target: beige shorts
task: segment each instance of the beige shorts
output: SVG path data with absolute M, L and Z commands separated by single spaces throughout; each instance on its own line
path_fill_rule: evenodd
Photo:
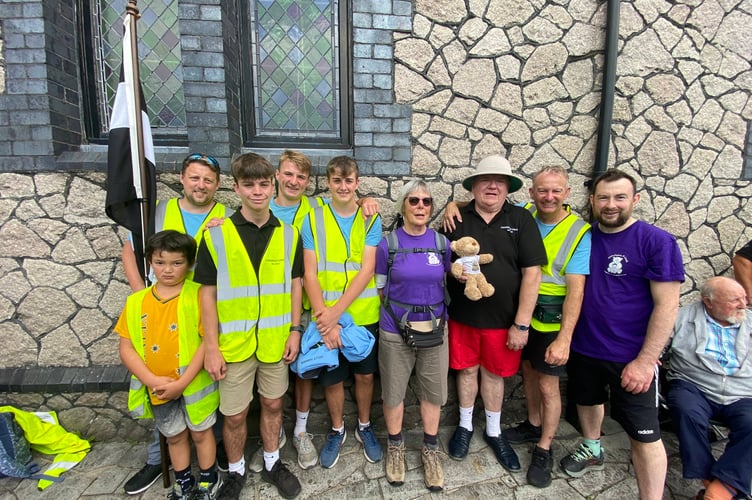
M 415 366 L 415 378 L 417 395 L 420 400 L 439 405 L 444 405 L 447 399 L 448 387 L 448 345 L 446 334 L 442 345 L 425 349 L 414 349 L 406 345 L 401 336 L 395 333 L 379 330 L 379 370 L 381 381 L 383 403 L 389 407 L 395 407 L 404 401 L 413 368 Z
M 289 382 L 288 367 L 282 360 L 277 363 L 263 363 L 258 361 L 255 355 L 245 361 L 234 363 L 227 363 L 226 377 L 219 381 L 220 404 L 219 410 L 223 415 L 230 416 L 239 414 L 248 407 L 253 398 L 254 381 L 260 395 L 268 399 L 277 399 L 283 397 L 287 391 Z

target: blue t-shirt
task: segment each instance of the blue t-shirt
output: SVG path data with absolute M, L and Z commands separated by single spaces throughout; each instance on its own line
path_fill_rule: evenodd
M 281 206 L 277 204 L 273 198 L 270 202 L 270 210 L 278 219 L 290 225 L 294 225 L 294 219 L 298 209 L 300 206 L 300 202 L 293 206 Z M 325 204 L 329 204 L 332 199 L 322 198 L 318 198 Z M 315 209 L 315 206 L 311 207 Z
M 565 269 L 565 274 L 569 274 L 586 275 L 590 274 L 591 231 L 589 231 L 584 234 L 574 252 Z M 543 239 L 552 231 L 557 224 L 545 224 L 537 218 L 535 219 Z
M 349 254 L 350 250 L 350 234 L 355 217 L 362 217 L 362 213 L 358 210 L 352 216 L 346 217 L 342 217 L 333 208 L 332 212 L 337 222 L 346 244 Z M 366 234 L 365 245 L 374 247 L 378 246 L 382 236 L 382 226 L 381 217 L 377 215 L 371 227 Z M 311 229 L 309 218 L 305 218 L 302 225 L 301 234 L 304 249 L 315 250 L 314 241 Z

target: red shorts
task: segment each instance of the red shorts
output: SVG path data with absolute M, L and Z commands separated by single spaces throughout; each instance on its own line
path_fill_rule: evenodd
M 480 365 L 491 373 L 503 377 L 515 376 L 519 368 L 522 350 L 512 351 L 506 347 L 508 329 L 484 329 L 472 327 L 449 319 L 448 324 L 449 356 L 449 366 L 453 369 L 460 370 Z

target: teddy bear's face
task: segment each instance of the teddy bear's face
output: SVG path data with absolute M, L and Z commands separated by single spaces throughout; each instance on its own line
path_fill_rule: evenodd
M 451 243 L 451 249 L 458 255 L 462 257 L 474 255 L 478 254 L 480 249 L 479 244 L 474 238 L 470 237 L 463 237 Z

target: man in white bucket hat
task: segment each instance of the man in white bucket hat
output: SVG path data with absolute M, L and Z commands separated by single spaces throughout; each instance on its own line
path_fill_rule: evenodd
M 464 283 L 449 277 L 447 284 L 451 299 L 449 307 L 449 345 L 450 367 L 457 370 L 457 391 L 459 400 L 460 422 L 447 447 L 451 458 L 461 461 L 467 455 L 473 431 L 473 409 L 479 388 L 484 402 L 486 421 L 484 439 L 504 468 L 511 471 L 520 471 L 519 459 L 501 431 L 501 413 L 504 389 L 504 378 L 517 374 L 522 349 L 525 345 L 541 279 L 541 267 L 548 261 L 538 228 L 530 212 L 507 201 L 507 195 L 522 188 L 522 179 L 512 172 L 510 163 L 501 155 L 493 155 L 480 160 L 474 172 L 461 183 L 473 195 L 473 200 L 460 209 L 460 219 L 452 230 L 445 234 L 452 241 L 469 235 L 480 242 L 480 253 L 490 253 L 494 257 L 492 262 L 483 266 L 482 271 L 497 291 L 491 296 L 473 302 L 463 295 Z M 480 370 L 480 387 L 477 379 Z

